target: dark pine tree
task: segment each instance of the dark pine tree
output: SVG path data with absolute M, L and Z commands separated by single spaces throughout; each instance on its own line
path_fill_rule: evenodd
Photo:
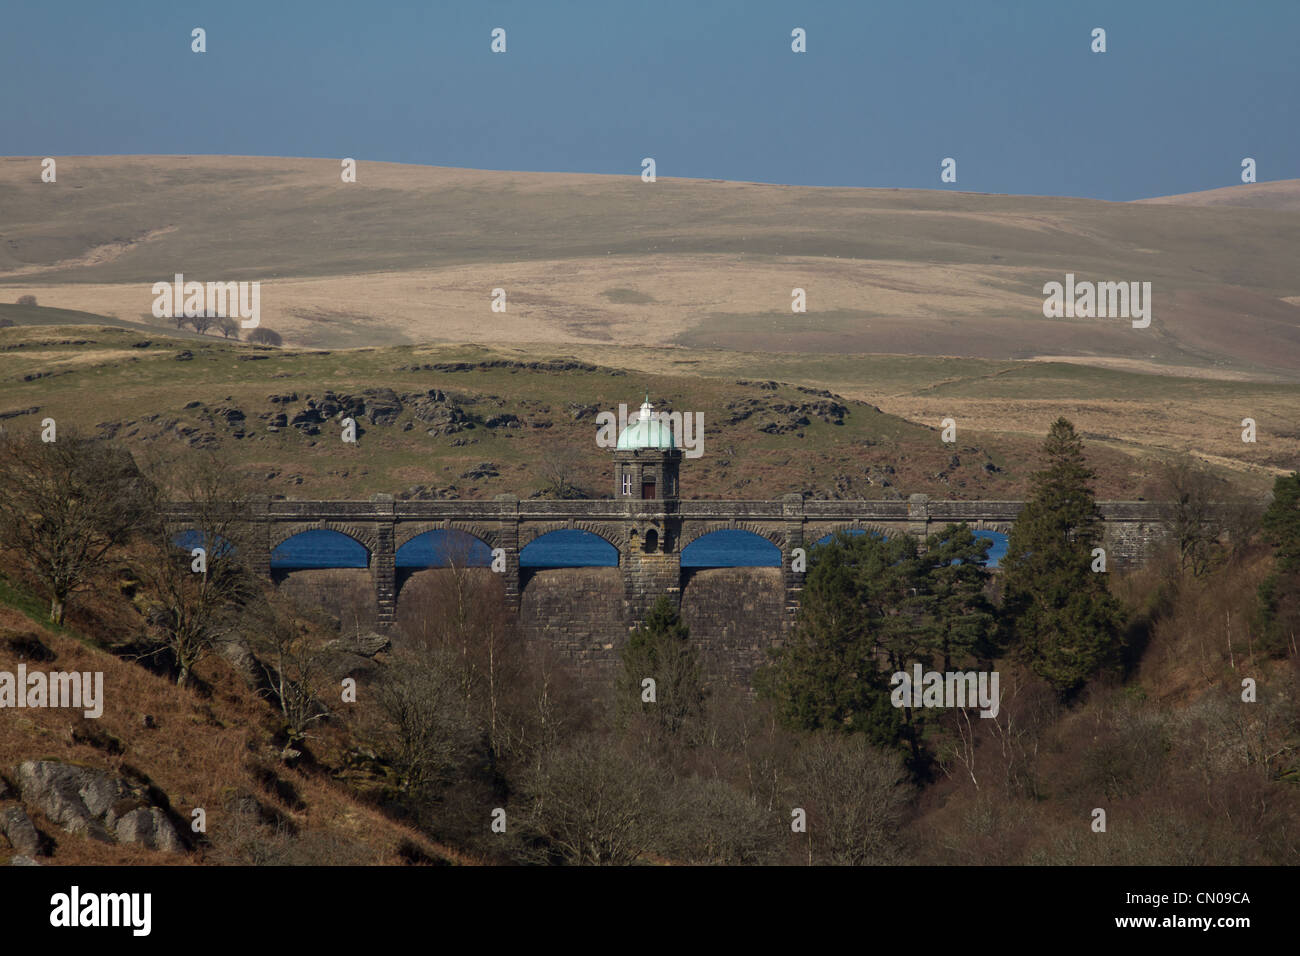
M 1110 593 L 1105 574 L 1093 571 L 1093 549 L 1101 546 L 1102 520 L 1090 485 L 1095 475 L 1087 466 L 1081 442 L 1069 421 L 1059 417 L 1052 425 L 1043 449 L 1048 465 L 1033 476 L 1032 492 L 1013 528 L 1004 565 L 1003 612 L 1006 636 L 1034 671 L 1066 698 L 1074 696 L 1092 676 L 1118 662 L 1122 644 L 1123 609 Z
M 888 683 L 880 667 L 880 656 L 888 650 L 883 645 L 891 637 L 898 640 L 893 652 L 901 654 L 904 628 L 896 622 L 898 606 L 892 599 L 903 589 L 898 579 L 911 571 L 916 547 L 904 538 L 891 543 L 867 534 L 851 535 L 840 532 L 829 543 L 813 547 L 803 587 L 799 612 L 789 641 L 771 653 L 770 661 L 755 677 L 757 692 L 775 702 L 781 722 L 792 729 L 807 731 L 823 729 L 862 732 L 877 745 L 897 746 L 904 735 L 903 717 L 890 703 Z M 907 572 L 894 570 L 898 561 L 907 562 Z
M 986 593 L 990 573 L 986 566 L 991 540 L 976 536 L 965 523 L 949 526 L 929 539 L 925 556 L 929 565 L 928 589 L 933 608 L 935 645 L 933 650 L 941 671 L 953 670 L 953 663 L 963 664 L 971 660 L 988 660 L 994 655 L 995 609 Z

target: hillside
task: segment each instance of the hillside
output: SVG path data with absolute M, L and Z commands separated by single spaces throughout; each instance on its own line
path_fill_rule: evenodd
M 52 707 L 4 711 L 0 726 L 0 824 L 17 808 L 35 825 L 44 864 L 65 865 L 305 864 L 340 865 L 465 862 L 465 856 L 445 849 L 365 803 L 348 787 L 345 755 L 352 741 L 334 726 L 313 735 L 314 758 L 292 766 L 281 760 L 276 713 L 226 662 L 214 656 L 203 665 L 197 688 L 185 689 L 123 656 L 122 643 L 138 620 L 121 588 L 82 598 L 70 627 L 54 627 L 44 621 L 42 603 L 0 576 L 0 670 L 103 672 L 102 716 L 88 720 L 81 710 Z M 37 762 L 48 772 L 75 773 L 88 780 L 122 782 L 130 803 L 158 806 L 185 846 L 174 849 L 155 849 L 127 840 L 122 829 L 94 839 L 78 829 L 72 805 L 23 782 L 26 762 Z M 205 811 L 206 831 L 194 832 L 192 810 Z M 20 852 L 0 841 L 0 864 Z
M 1294 267 L 1300 222 L 1293 209 L 1006 196 L 923 190 L 820 188 L 661 178 L 492 172 L 360 162 L 357 183 L 343 184 L 337 160 L 230 157 L 61 157 L 57 184 L 40 183 L 38 158 L 0 159 L 0 201 L 7 211 L 0 254 L 0 298 L 34 294 L 42 304 L 152 323 L 150 286 L 179 272 L 200 280 L 261 280 L 263 323 L 284 333 L 293 345 L 330 348 L 463 341 L 506 346 L 644 345 L 829 355 L 879 353 L 1007 359 L 1061 356 L 1087 361 L 1125 360 L 1197 369 L 1300 376 L 1300 279 Z M 1151 281 L 1154 296 L 1151 328 L 1134 330 L 1125 319 L 1044 319 L 1042 286 L 1067 274 L 1100 281 Z M 791 289 L 807 291 L 808 313 L 791 314 Z M 507 290 L 507 312 L 489 311 L 493 288 Z
M 898 498 L 915 492 L 955 498 L 1018 498 L 1025 492 L 1047 424 L 1057 416 L 1113 403 L 1139 433 L 1131 437 L 1087 433 L 1101 497 L 1132 498 L 1147 494 L 1151 465 L 1140 430 L 1171 428 L 1157 416 L 1141 424 L 1132 409 L 1185 401 L 1168 419 L 1177 421 L 1193 400 L 1209 407 L 1252 388 L 1260 409 L 1296 401 L 1296 386 L 1185 380 L 1038 362 L 983 368 L 920 359 L 906 368 L 878 357 L 854 362 L 875 380 L 855 397 L 756 376 L 779 373 L 786 382 L 805 380 L 799 367 L 764 364 L 761 356 L 727 376 L 721 352 L 710 356 L 716 367 L 663 368 L 664 352 L 606 354 L 633 370 L 567 356 L 471 346 L 438 346 L 326 351 L 259 348 L 208 336 L 204 342 L 101 326 L 0 328 L 0 420 L 7 429 L 37 428 L 49 416 L 62 428 L 115 438 L 141 450 L 160 441 L 224 450 L 271 493 L 297 497 L 363 497 L 378 491 L 424 497 L 482 498 L 508 491 L 526 497 L 546 493 L 548 470 L 560 467 L 584 493 L 600 498 L 612 494 L 612 459 L 595 441 L 597 413 L 626 403 L 633 412 L 646 390 L 658 406 L 704 413 L 705 454 L 682 465 L 683 497 L 772 498 L 796 490 L 827 498 Z M 1300 443 L 1300 434 L 1242 446 L 1232 415 L 1221 408 L 1214 414 L 1225 421 L 1221 440 L 1202 448 L 1257 491 L 1264 491 Z M 933 384 L 905 398 L 930 403 L 932 424 L 917 424 L 883 411 L 873 403 L 898 391 L 917 369 Z M 990 429 L 985 413 L 952 411 L 972 400 L 972 409 L 998 404 L 1007 425 Z M 359 425 L 357 445 L 342 444 L 338 422 L 347 411 Z M 957 443 L 940 441 L 940 417 L 961 415 Z M 1261 414 L 1261 428 L 1281 427 L 1281 421 Z
M 1300 211 L 1300 180 L 1284 180 L 1278 181 L 1241 184 L 1189 193 L 1143 199 L 1134 202 L 1152 204 L 1170 204 L 1188 206 L 1253 208 L 1296 212 Z
M 563 458 L 580 486 L 598 497 L 609 493 L 612 465 L 593 440 L 595 413 L 635 405 L 647 389 L 656 403 L 705 413 L 706 454 L 685 464 L 683 493 L 688 497 L 770 498 L 797 488 L 821 497 L 890 497 L 918 492 L 958 498 L 1007 498 L 1022 495 L 1047 423 L 1064 413 L 1086 434 L 1104 498 L 1146 495 L 1152 455 L 1189 450 L 1260 493 L 1300 456 L 1294 409 L 1300 406 L 1300 386 L 1204 379 L 1044 362 L 991 362 L 844 355 L 833 360 L 730 352 L 587 347 L 574 354 L 462 346 L 324 351 L 262 349 L 213 337 L 149 335 L 122 328 L 37 326 L 0 329 L 0 421 L 12 428 L 46 418 L 118 439 L 220 445 L 265 480 L 267 492 L 302 497 L 404 492 L 473 498 L 509 491 L 528 497 L 544 487 L 543 460 Z M 330 393 L 371 399 L 372 410 L 360 412 L 361 442 L 345 448 L 322 433 L 323 419 L 307 409 Z M 1260 441 L 1251 445 L 1239 441 L 1243 409 L 1259 421 Z M 955 447 L 939 441 L 938 423 L 953 414 L 961 425 Z M 111 395 L 111 402 L 87 402 L 87 395 Z

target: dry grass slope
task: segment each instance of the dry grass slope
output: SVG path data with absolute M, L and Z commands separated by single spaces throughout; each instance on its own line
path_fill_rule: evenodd
M 636 177 L 489 172 L 362 162 L 357 184 L 340 183 L 338 161 L 323 159 L 160 156 L 61 158 L 58 184 L 40 183 L 36 158 L 0 159 L 0 198 L 6 209 L 7 242 L 0 252 L 0 285 L 49 305 L 150 322 L 151 284 L 180 272 L 199 280 L 261 280 L 263 322 L 285 333 L 294 344 L 323 347 L 471 341 L 499 345 L 642 344 L 823 354 L 897 353 L 1006 359 L 1056 355 L 1300 376 L 1300 279 L 1294 267 L 1300 219 L 1288 203 L 1294 184 L 1258 184 L 1251 196 L 1284 196 L 1264 209 L 1260 204 L 1125 203 L 916 190 L 821 188 L 674 179 L 645 184 Z M 1152 281 L 1155 300 L 1152 328 L 1134 331 L 1125 320 L 1044 319 L 1041 286 L 1068 272 L 1082 279 Z M 791 289 L 807 289 L 809 312 L 790 313 Z M 493 288 L 507 289 L 508 311 L 488 311 Z

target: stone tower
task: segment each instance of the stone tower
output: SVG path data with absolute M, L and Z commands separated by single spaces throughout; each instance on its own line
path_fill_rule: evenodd
M 677 447 L 672 428 L 654 412 L 648 399 L 641 405 L 638 417 L 630 420 L 618 439 L 615 454 L 615 497 L 619 499 L 638 499 L 650 501 L 679 499 L 680 491 L 678 481 L 682 450 Z
M 659 596 L 665 594 L 676 603 L 680 602 L 681 576 L 679 548 L 680 526 L 677 505 L 680 496 L 679 469 L 683 454 L 677 443 L 668 419 L 655 414 L 647 396 L 637 418 L 630 420 L 618 439 L 615 451 L 615 499 L 628 504 L 631 527 L 620 562 L 624 572 L 626 598 L 632 624 L 638 621 Z

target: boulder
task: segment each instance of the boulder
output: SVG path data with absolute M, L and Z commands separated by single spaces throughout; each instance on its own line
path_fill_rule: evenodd
M 184 846 L 174 827 L 162 809 L 153 805 L 145 789 L 104 771 L 64 764 L 54 761 L 26 761 L 18 767 L 18 776 L 24 802 L 34 806 L 50 820 L 69 832 L 105 842 L 137 843 L 151 849 L 175 852 L 183 851 Z
M 124 814 L 116 823 L 115 831 L 118 842 L 141 845 L 148 849 L 174 853 L 184 852 L 185 848 L 178 836 L 174 827 L 163 811 L 156 807 L 139 807 Z
M 103 824 L 89 808 L 81 792 L 82 786 L 93 787 L 96 783 L 97 772 L 49 761 L 27 761 L 18 767 L 18 780 L 24 802 L 34 806 L 50 820 L 70 833 L 79 834 L 104 842 L 111 842 L 111 837 Z
M 376 388 L 363 391 L 364 401 L 364 416 L 371 424 L 384 426 L 394 424 L 403 410 L 403 405 L 395 392 L 390 388 Z
M 37 829 L 23 809 L 15 806 L 0 811 L 0 830 L 17 853 L 32 857 L 47 855 L 45 851 L 45 842 Z
M 340 638 L 329 642 L 328 647 L 332 649 L 341 651 L 367 658 L 371 658 L 391 648 L 392 642 L 387 636 L 374 632 Z

